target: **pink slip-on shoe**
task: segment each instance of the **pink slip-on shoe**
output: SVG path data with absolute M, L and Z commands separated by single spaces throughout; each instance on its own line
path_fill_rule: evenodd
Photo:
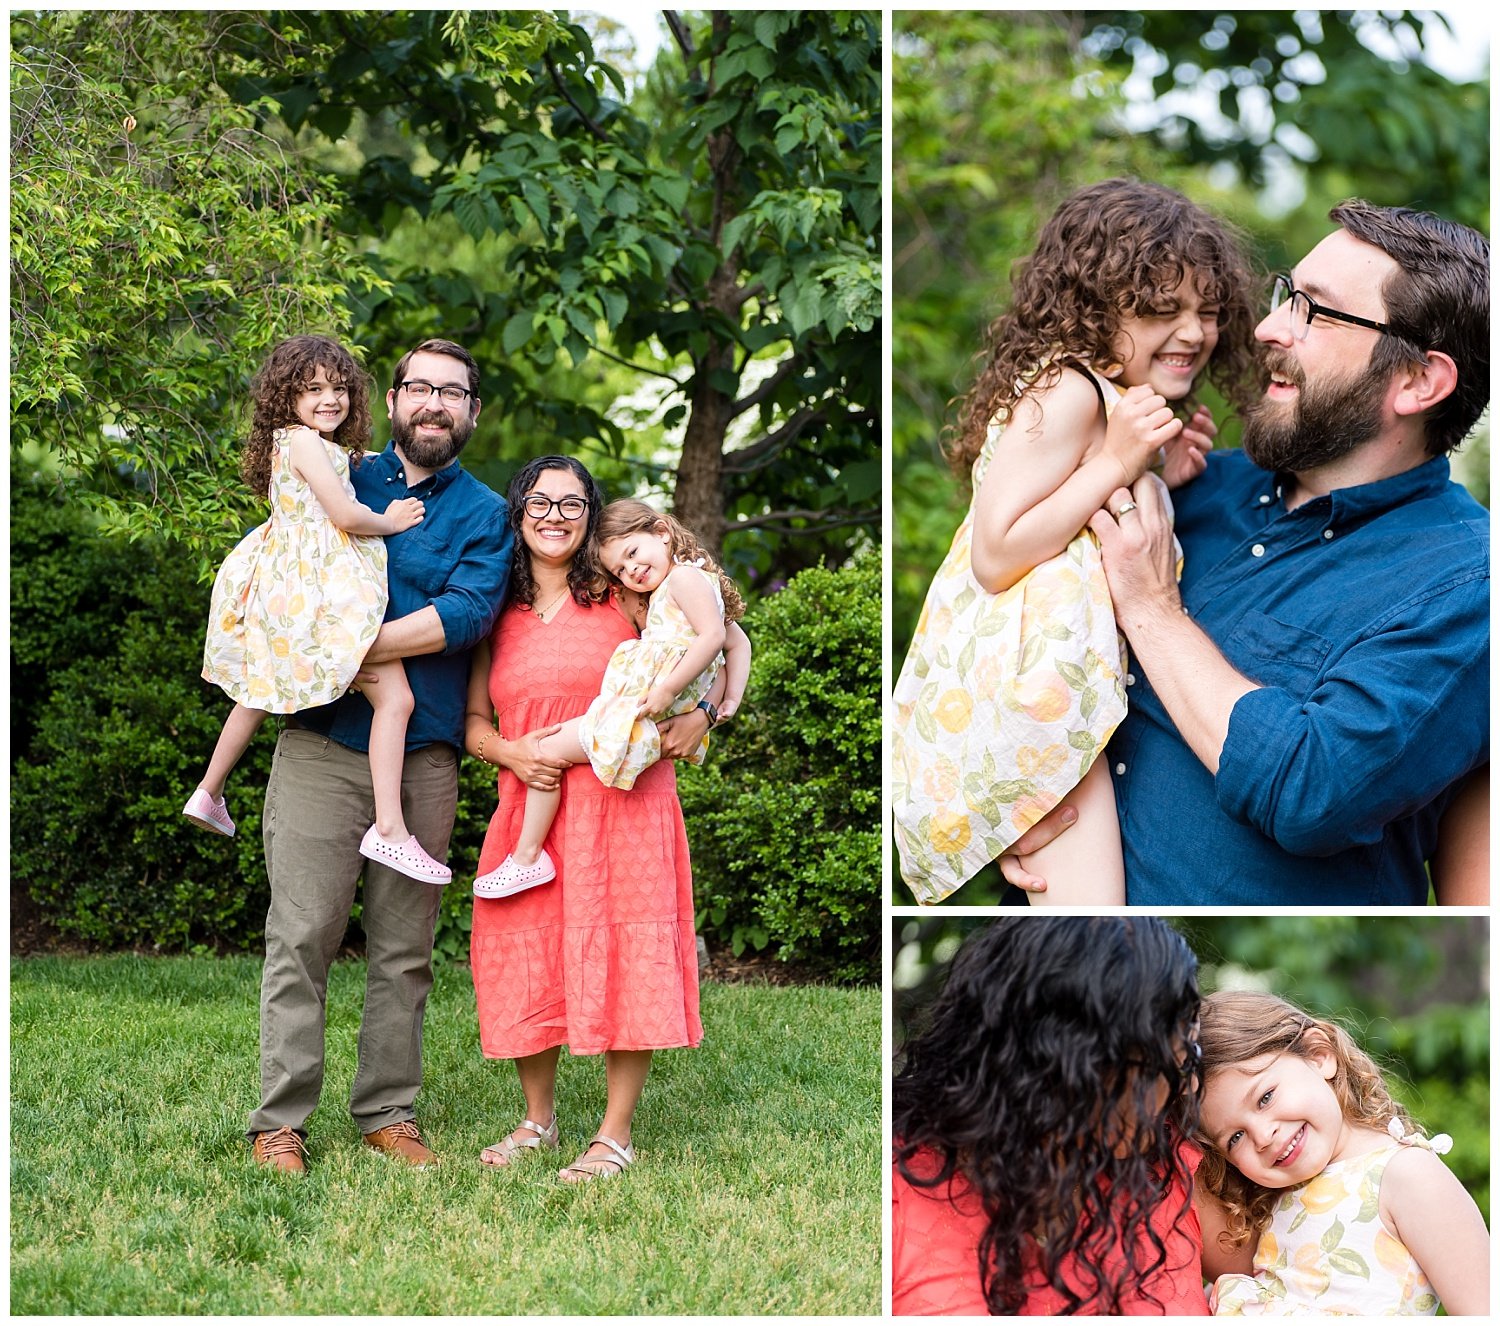
M 472 889 L 475 896 L 492 899 L 508 896 L 551 881 L 556 875 L 554 863 L 544 849 L 536 862 L 530 865 L 521 865 L 511 854 L 494 870 L 476 879 Z
M 360 846 L 361 855 L 419 881 L 443 886 L 451 880 L 451 870 L 428 854 L 413 834 L 403 843 L 390 842 L 380 835 L 376 826 L 372 825 L 366 832 Z
M 235 833 L 235 825 L 228 813 L 223 797 L 215 800 L 200 786 L 189 798 L 182 811 L 183 815 L 210 831 L 232 838 Z

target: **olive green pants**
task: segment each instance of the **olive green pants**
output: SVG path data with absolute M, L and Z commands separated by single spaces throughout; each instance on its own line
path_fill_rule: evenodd
M 432 945 L 442 890 L 362 858 L 358 845 L 375 816 L 368 757 L 308 729 L 287 728 L 278 741 L 265 800 L 264 849 L 271 889 L 261 994 L 261 1105 L 250 1117 L 250 1134 L 290 1126 L 301 1132 L 318 1102 L 324 1076 L 326 995 L 329 968 L 344 938 L 359 878 L 364 875 L 362 925 L 366 938 L 368 970 L 350 1112 L 364 1134 L 414 1116 L 413 1104 L 421 1083 L 422 1022 L 432 978 Z M 457 805 L 457 751 L 441 742 L 405 755 L 401 800 L 407 824 L 428 852 L 445 860 Z

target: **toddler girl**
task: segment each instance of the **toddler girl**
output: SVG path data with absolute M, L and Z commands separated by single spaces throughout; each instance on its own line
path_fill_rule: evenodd
M 1253 372 L 1251 276 L 1230 229 L 1179 194 L 1156 185 L 1121 179 L 1086 187 L 1065 201 L 1042 230 L 1036 251 L 1015 276 L 1012 308 L 990 327 L 984 368 L 962 406 L 950 459 L 961 474 L 971 468 L 973 501 L 931 586 L 892 700 L 893 802 L 902 876 L 920 903 L 937 903 L 967 881 L 1065 798 L 1078 810 L 1078 824 L 1024 864 L 1050 881 L 1041 903 L 1123 903 L 1122 854 L 1107 766 L 1097 758 L 1125 712 L 1125 654 L 1115 626 L 1098 541 L 1085 524 L 1116 490 L 1130 485 L 1164 454 L 1163 479 L 1173 487 L 1201 473 L 1216 430 L 1206 409 L 1197 409 L 1185 425 L 1176 414 L 1205 372 L 1228 398 L 1241 403 Z
M 1390 1095 L 1378 1067 L 1338 1025 L 1316 1019 L 1271 994 L 1236 992 L 1211 995 L 1203 1002 L 1200 1035 L 1205 1085 L 1199 1128 L 1208 1151 L 1197 1173 L 1206 1278 L 1217 1277 L 1211 1302 L 1216 1315 L 1433 1315 L 1441 1301 L 1451 1315 L 1487 1313 L 1488 1238 L 1482 1217 L 1470 1196 L 1438 1157 L 1452 1140 L 1424 1137 Z
M 424 505 L 415 497 L 393 501 L 380 515 L 355 500 L 348 474 L 370 438 L 369 379 L 345 347 L 325 336 L 302 334 L 276 345 L 252 384 L 253 422 L 240 468 L 252 490 L 271 499 L 271 518 L 243 538 L 223 562 L 214 584 L 202 675 L 235 699 L 204 778 L 183 809 L 185 815 L 214 832 L 233 837 L 234 825 L 223 800 L 224 783 L 268 713 L 290 713 L 330 703 L 344 693 L 361 669 L 379 678 L 365 693 L 373 709 L 369 749 L 376 819 L 362 841 L 361 853 L 417 880 L 443 885 L 452 877 L 448 868 L 430 857 L 406 827 L 400 804 L 406 724 L 414 702 L 400 660 L 370 665 L 363 660 L 381 625 L 387 602 L 385 544 L 379 535 L 398 534 L 423 520 Z
M 625 790 L 661 755 L 656 720 L 705 708 L 712 724 L 731 718 L 740 704 L 749 674 L 750 644 L 737 622 L 745 608 L 735 585 L 705 553 L 695 535 L 672 517 L 660 515 L 642 502 L 627 499 L 612 503 L 601 512 L 595 535 L 595 559 L 615 585 L 650 598 L 641 638 L 620 643 L 612 655 L 599 695 L 581 717 L 564 723 L 560 731 L 539 740 L 542 755 L 575 763 L 589 762 L 603 785 Z M 556 867 L 543 846 L 558 809 L 561 792 L 528 788 L 521 831 L 515 849 L 497 868 L 475 880 L 474 894 L 487 898 L 504 897 L 553 879 Z M 689 761 L 701 765 L 708 749 L 708 733 Z

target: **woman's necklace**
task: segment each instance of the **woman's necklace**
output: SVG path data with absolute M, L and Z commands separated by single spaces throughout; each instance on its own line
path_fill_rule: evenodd
M 540 608 L 533 606 L 533 611 L 538 618 L 546 620 L 546 614 L 559 604 L 567 595 L 570 590 L 565 583 L 563 590 L 547 604 Z

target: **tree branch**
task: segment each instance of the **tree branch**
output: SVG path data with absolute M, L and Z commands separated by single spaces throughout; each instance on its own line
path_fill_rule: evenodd
M 588 115 L 568 91 L 551 56 L 548 52 L 543 58 L 545 66 L 556 90 L 575 112 L 583 123 L 597 140 L 607 143 L 611 141 L 608 134 Z
M 821 407 L 800 412 L 776 429 L 751 445 L 725 455 L 724 473 L 749 473 L 770 463 L 774 456 L 801 435 L 811 423 L 823 421 L 827 411 Z
M 870 523 L 876 512 L 859 513 L 851 511 L 821 511 L 802 509 L 790 509 L 769 512 L 735 521 L 726 531 L 726 536 L 750 528 L 772 529 L 778 532 L 810 532 Z M 796 520 L 811 521 L 811 529 L 800 527 L 794 530 L 790 522 Z
M 804 362 L 801 355 L 794 354 L 781 364 L 774 373 L 753 390 L 735 402 L 730 408 L 730 418 L 736 417 L 748 410 L 754 408 L 770 397 L 791 374 L 801 368 Z
M 695 52 L 695 47 L 691 34 L 686 28 L 677 12 L 672 10 L 661 11 L 665 20 L 672 34 L 685 58 L 691 59 Z

